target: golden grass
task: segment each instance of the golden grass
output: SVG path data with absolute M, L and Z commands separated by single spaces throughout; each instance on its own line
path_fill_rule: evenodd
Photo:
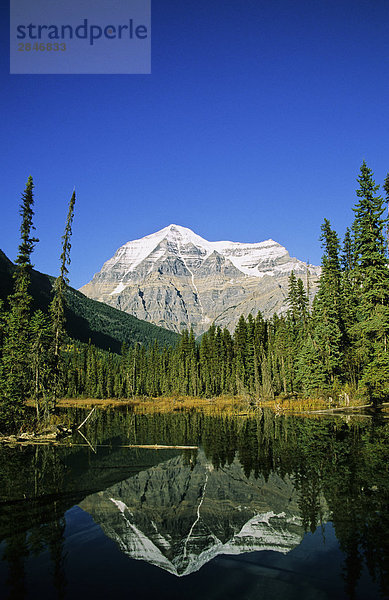
M 208 414 L 218 414 L 226 412 L 231 413 L 238 414 L 242 412 L 247 412 L 247 402 L 241 398 L 229 397 L 221 397 L 208 399 L 179 396 L 181 397 L 136 398 L 134 399 L 93 399 L 89 398 L 71 399 L 64 398 L 58 401 L 58 407 L 70 407 L 91 408 L 95 406 L 108 409 L 116 407 L 125 406 L 129 407 L 136 413 L 140 414 L 153 412 L 160 413 L 164 413 L 194 411 L 204 412 Z
M 288 399 L 276 398 L 273 402 L 271 407 L 278 413 L 291 412 L 295 413 L 308 412 L 318 410 L 324 410 L 332 408 L 330 403 L 321 398 L 290 398 Z M 270 406 L 267 402 L 266 406 Z
M 104 399 L 84 398 L 74 399 L 64 398 L 58 401 L 58 407 L 76 407 L 89 409 L 95 406 L 108 409 L 123 406 L 131 408 L 137 414 L 152 413 L 164 413 L 194 411 L 203 412 L 207 414 L 216 414 L 225 413 L 239 415 L 253 414 L 257 408 L 269 408 L 278 414 L 291 413 L 301 413 L 334 408 L 335 404 L 321 398 L 277 398 L 270 400 L 253 401 L 243 397 L 221 396 L 213 398 L 200 398 L 185 396 L 175 397 L 142 398 L 128 399 Z

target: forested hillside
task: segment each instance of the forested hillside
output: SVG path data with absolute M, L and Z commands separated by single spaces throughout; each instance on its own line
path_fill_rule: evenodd
M 100 348 L 120 352 L 122 344 L 132 345 L 137 342 L 147 345 L 157 340 L 161 346 L 175 344 L 179 339 L 179 335 L 152 324 L 147 323 L 98 301 L 91 300 L 75 289 L 67 286 L 65 312 L 67 333 L 73 339 L 88 343 L 90 339 L 92 344 Z M 30 292 L 33 298 L 32 309 L 46 312 L 53 296 L 53 285 L 55 278 L 32 269 Z M 0 249 L 0 298 L 7 304 L 7 297 L 13 292 L 13 276 L 15 266 Z

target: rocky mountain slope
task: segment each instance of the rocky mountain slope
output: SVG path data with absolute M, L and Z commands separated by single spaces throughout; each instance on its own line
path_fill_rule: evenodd
M 285 301 L 288 291 L 288 278 L 292 270 L 306 282 L 308 266 L 303 262 L 290 256 L 285 248 L 271 239 L 257 243 L 242 243 L 225 241 L 209 242 L 187 228 L 176 225 L 171 225 L 161 230 L 138 240 L 131 241 L 120 247 L 112 258 L 108 260 L 90 282 L 80 289 L 85 295 L 160 326 L 179 332 L 185 327 L 192 327 L 197 335 L 207 330 L 212 323 L 233 329 L 241 314 L 256 314 L 260 310 L 267 318 L 286 309 Z M 320 271 L 319 267 L 310 266 L 310 290 L 314 293 L 316 281 Z
M 266 481 L 263 477 L 246 476 L 237 457 L 231 464 L 215 470 L 201 449 L 194 462 L 188 463 L 182 456 L 173 458 L 86 498 L 79 504 L 102 528 L 106 535 L 115 541 L 123 552 L 132 558 L 149 562 L 177 576 L 183 576 L 197 571 L 205 564 L 220 554 L 236 555 L 247 552 L 266 550 L 287 553 L 301 542 L 304 533 L 298 505 L 299 497 L 292 480 L 287 477 L 283 479 L 273 472 Z

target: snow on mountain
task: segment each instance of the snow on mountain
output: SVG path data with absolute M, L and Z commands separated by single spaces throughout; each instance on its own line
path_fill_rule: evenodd
M 212 324 L 233 328 L 241 315 L 256 314 L 261 311 L 265 317 L 287 310 L 288 278 L 292 271 L 306 283 L 309 276 L 311 300 L 315 292 L 315 283 L 320 272 L 320 267 L 310 266 L 298 259 L 290 256 L 286 248 L 271 239 L 255 243 L 246 243 L 226 241 L 209 242 L 188 228 L 173 224 L 157 232 L 126 243 L 117 250 L 113 257 L 105 262 L 100 272 L 80 290 L 89 297 L 104 302 L 139 318 L 179 332 L 184 328 L 193 328 L 196 334 L 200 334 Z
M 103 265 L 102 271 L 109 271 L 114 265 L 119 265 L 128 273 L 135 270 L 144 260 L 151 257 L 152 262 L 156 263 L 161 257 L 170 253 L 180 256 L 191 255 L 190 247 L 194 246 L 204 262 L 214 251 L 230 260 L 235 267 L 244 274 L 251 276 L 260 277 L 269 272 L 269 268 L 277 259 L 290 257 L 287 250 L 282 246 L 271 239 L 256 243 L 245 243 L 226 241 L 209 242 L 188 228 L 172 224 L 163 229 L 139 239 L 128 242 L 118 249 L 114 256 Z M 156 252 L 154 252 L 164 239 L 167 243 L 167 248 L 162 247 Z M 118 285 L 113 293 L 120 293 L 124 287 Z M 287 266 L 283 263 L 281 270 L 287 270 Z M 275 270 L 281 269 L 277 264 Z

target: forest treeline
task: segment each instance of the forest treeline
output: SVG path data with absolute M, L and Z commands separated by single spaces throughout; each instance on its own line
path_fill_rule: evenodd
M 62 246 L 60 274 L 54 285 L 53 298 L 47 314 L 39 310 L 32 313 L 29 286 L 31 267 L 30 256 L 37 240 L 32 235 L 33 182 L 29 178 L 21 207 L 21 240 L 14 279 L 14 290 L 9 299 L 9 309 L 0 311 L 0 342 L 2 347 L 0 369 L 0 428 L 15 428 L 23 417 L 25 398 L 34 398 L 38 415 L 47 414 L 61 395 L 118 398 L 178 394 L 194 396 L 214 397 L 222 394 L 245 395 L 254 399 L 271 399 L 278 395 L 330 396 L 337 399 L 364 398 L 378 404 L 389 397 L 389 318 L 388 219 L 384 213 L 389 199 L 389 174 L 384 183 L 385 199 L 380 196 L 371 171 L 364 161 L 360 170 L 353 222 L 347 230 L 342 242 L 328 220 L 324 219 L 320 238 L 323 250 L 322 269 L 314 302 L 309 302 L 311 284 L 308 270 L 304 280 L 290 274 L 286 312 L 266 320 L 261 315 L 241 317 L 234 332 L 212 326 L 197 342 L 192 331 L 183 331 L 179 343 L 174 347 L 160 347 L 157 342 L 124 347 L 120 355 L 69 339 L 65 331 L 65 294 L 70 256 L 70 243 L 75 194 L 71 198 Z
M 223 394 L 237 394 L 266 399 L 281 395 L 325 396 L 346 402 L 355 397 L 378 403 L 389 397 L 389 281 L 388 258 L 388 219 L 384 214 L 389 197 L 389 174 L 384 183 L 385 199 L 378 195 L 379 186 L 374 183 L 371 170 L 363 163 L 358 177 L 357 202 L 353 210 L 355 217 L 342 242 L 326 218 L 321 228 L 321 239 L 323 249 L 322 268 L 317 293 L 311 306 L 309 299 L 311 282 L 309 273 L 302 279 L 290 274 L 286 313 L 265 321 L 262 315 L 241 317 L 233 333 L 213 326 L 196 342 L 192 331 L 183 331 L 179 344 L 174 348 L 159 348 L 157 344 L 124 348 L 120 357 L 98 351 L 94 347 L 70 346 L 66 354 L 66 393 L 70 396 L 110 397 L 153 396 L 176 394 L 211 397 Z

